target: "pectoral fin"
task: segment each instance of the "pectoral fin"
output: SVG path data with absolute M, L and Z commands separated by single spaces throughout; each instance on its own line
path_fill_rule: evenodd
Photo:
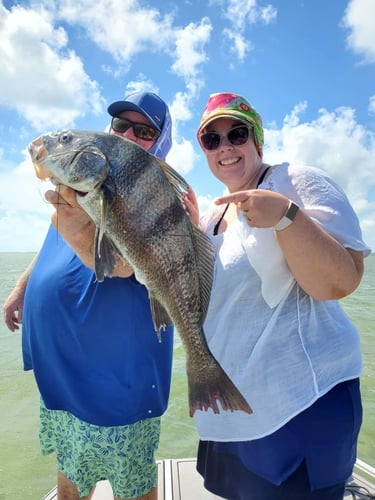
M 151 296 L 150 297 L 150 303 L 152 316 L 155 330 L 157 334 L 159 341 L 161 341 L 161 330 L 163 330 L 167 327 L 173 324 L 168 313 L 164 307 L 160 303 L 158 300 Z
M 97 227 L 96 231 L 94 247 L 95 247 L 94 260 L 94 266 L 97 281 L 102 282 L 106 276 L 110 277 L 113 276 L 113 272 L 115 267 L 116 262 L 115 258 L 119 253 L 116 247 L 110 239 L 104 234 L 102 234 L 100 228 Z

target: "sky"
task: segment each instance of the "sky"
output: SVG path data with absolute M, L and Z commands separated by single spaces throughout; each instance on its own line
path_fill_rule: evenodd
M 202 211 L 223 191 L 223 185 L 212 176 L 194 135 L 209 94 L 223 91 L 239 93 L 248 99 L 262 116 L 265 134 L 264 162 L 274 164 L 286 161 L 317 166 L 329 173 L 344 189 L 358 215 L 366 243 L 375 250 L 375 0 L 182 0 L 178 2 L 166 0 L 54 0 L 17 2 L 0 0 L 0 252 L 39 251 L 48 227 L 52 209 L 42 196 L 50 184 L 37 180 L 27 149 L 28 144 L 42 133 L 58 129 L 106 130 L 109 123 L 108 105 L 136 90 L 155 91 L 168 103 L 173 121 L 173 147 L 167 158 L 168 163 L 182 174 L 195 191 Z

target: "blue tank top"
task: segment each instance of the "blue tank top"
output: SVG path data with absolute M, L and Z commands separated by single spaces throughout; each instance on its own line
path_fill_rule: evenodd
M 42 398 L 47 408 L 68 411 L 80 419 L 95 425 L 109 426 L 130 424 L 141 419 L 159 416 L 166 410 L 169 396 L 173 345 L 173 329 L 169 328 L 161 334 L 163 341 L 159 342 L 153 326 L 147 290 L 134 278 L 107 278 L 101 283 L 96 282 L 94 272 L 82 264 L 71 248 L 51 225 L 27 285 L 24 306 L 22 329 L 22 345 L 25 370 L 33 369 Z

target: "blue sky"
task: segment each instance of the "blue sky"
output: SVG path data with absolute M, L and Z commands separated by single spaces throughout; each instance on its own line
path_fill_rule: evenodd
M 48 185 L 37 180 L 27 152 L 27 144 L 42 132 L 69 127 L 90 130 L 105 130 L 108 124 L 107 105 L 135 90 L 153 90 L 169 104 L 174 125 L 173 132 L 174 145 L 166 160 L 183 175 L 196 191 L 202 211 L 223 190 L 223 186 L 210 174 L 195 138 L 195 131 L 210 92 L 231 91 L 245 95 L 263 117 L 265 132 L 265 161 L 272 164 L 287 161 L 319 166 L 328 172 L 346 191 L 359 217 L 366 242 L 375 250 L 375 0 L 200 0 L 182 1 L 80 0 L 17 2 L 2 0 L 0 7 L 0 251 L 38 251 L 49 223 L 51 208 L 42 197 Z

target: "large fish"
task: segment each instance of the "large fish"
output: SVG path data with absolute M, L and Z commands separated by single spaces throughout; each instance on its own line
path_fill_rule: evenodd
M 98 281 L 112 275 L 116 254 L 132 266 L 136 276 L 148 289 L 154 326 L 158 336 L 165 326 L 173 323 L 179 332 L 186 354 L 186 367 L 188 380 L 190 416 L 198 409 L 205 410 L 210 408 L 216 413 L 220 412 L 218 400 L 223 410 L 252 412 L 247 402 L 209 351 L 202 326 L 207 312 L 213 276 L 214 250 L 208 237 L 191 223 L 182 203 L 182 197 L 188 186 L 183 178 L 165 162 L 151 155 L 134 143 L 115 135 L 100 132 L 77 131 L 50 132 L 34 140 L 28 147 L 38 178 L 51 178 L 76 190 L 78 202 L 94 221 L 97 228 L 95 240 L 95 271 Z

